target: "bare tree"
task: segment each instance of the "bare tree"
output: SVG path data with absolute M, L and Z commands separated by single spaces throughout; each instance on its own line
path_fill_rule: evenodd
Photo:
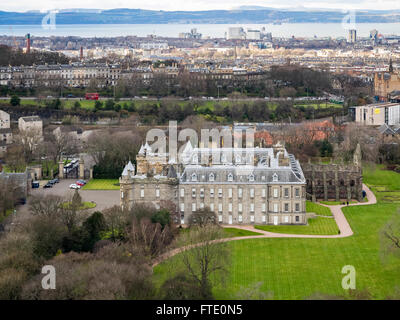
M 35 216 L 55 217 L 55 218 L 60 216 L 63 209 L 62 205 L 66 202 L 65 198 L 55 195 L 38 195 L 36 196 L 32 196 L 30 203 L 30 212 Z
M 200 210 L 192 213 L 189 218 L 189 225 L 190 227 L 194 226 L 205 227 L 208 225 L 216 225 L 217 223 L 217 218 L 215 212 L 214 212 L 207 208 Z
M 400 257 L 400 211 L 395 214 L 393 218 L 385 225 L 381 232 L 381 246 L 383 258 L 389 255 L 397 256 L 395 257 Z
M 79 142 L 74 136 L 69 133 L 63 132 L 60 131 L 46 135 L 41 147 L 43 154 L 51 158 L 54 163 L 58 163 L 63 155 L 70 155 L 75 154 L 79 152 Z
M 6 157 L 5 157 L 7 165 L 10 170 L 10 171 L 15 172 L 24 171 L 26 167 L 25 155 L 23 146 L 16 144 L 13 145 L 8 147 L 7 150 Z
M 173 237 L 169 227 L 165 226 L 163 229 L 159 223 L 152 223 L 149 218 L 145 217 L 139 221 L 135 219 L 132 224 L 131 232 L 129 236 L 133 251 L 139 252 L 143 255 L 151 259 L 155 258 L 165 251 L 167 247 L 172 243 Z
M 195 227 L 190 229 L 190 232 L 184 232 L 178 242 L 179 247 L 187 247 L 188 250 L 183 250 L 180 256 L 187 273 L 197 284 L 200 288 L 202 299 L 208 299 L 212 298 L 212 279 L 218 280 L 222 281 L 227 274 L 230 257 L 230 252 L 227 244 L 223 242 L 215 242 L 216 239 L 220 239 L 224 236 L 223 231 L 219 226 L 208 225 L 204 227 Z
M 40 145 L 43 139 L 40 129 L 33 129 L 20 131 L 20 133 L 15 136 L 15 144 L 21 146 L 23 150 L 25 162 L 29 163 L 33 160 L 38 156 L 39 145 Z

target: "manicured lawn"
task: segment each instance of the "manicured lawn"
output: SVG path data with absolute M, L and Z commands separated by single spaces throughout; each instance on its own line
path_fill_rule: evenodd
M 346 204 L 347 202 L 347 200 L 343 201 L 320 201 L 321 204 L 330 205 L 339 205 Z M 359 202 L 356 201 L 350 201 L 349 204 L 355 204 Z
M 246 230 L 239 229 L 233 228 L 224 228 L 224 231 L 226 235 L 225 237 L 228 238 L 234 237 L 253 236 L 262 235 L 262 234 Z
M 118 190 L 120 189 L 119 184 L 119 180 L 117 179 L 92 179 L 81 189 L 86 190 Z
M 233 299 L 241 287 L 245 287 L 258 282 L 262 282 L 262 290 L 266 292 L 272 291 L 275 299 L 304 299 L 316 293 L 335 295 L 342 295 L 347 293 L 340 287 L 343 276 L 341 272 L 343 266 L 350 265 L 354 266 L 356 270 L 356 281 L 357 289 L 368 289 L 374 299 L 382 299 L 394 292 L 396 286 L 400 288 L 400 259 L 391 258 L 386 261 L 382 261 L 380 249 L 380 231 L 387 222 L 398 210 L 399 204 L 385 200 L 378 194 L 378 204 L 367 206 L 359 206 L 345 207 L 343 211 L 354 232 L 353 236 L 347 238 L 331 239 L 268 239 L 264 238 L 229 242 L 232 254 L 232 262 L 228 278 L 223 285 L 217 286 L 214 290 L 214 294 L 217 299 Z M 400 194 L 400 175 L 395 173 L 377 172 L 364 175 L 364 181 L 368 184 L 376 184 L 381 174 L 387 179 L 394 194 Z M 183 267 L 178 256 L 158 266 L 154 270 L 156 283 L 159 284 L 172 273 Z
M 306 212 L 309 213 L 314 213 L 320 216 L 332 216 L 332 213 L 330 209 L 319 204 L 311 202 L 312 201 L 307 201 L 306 204 Z
M 83 202 L 81 208 L 80 206 L 80 210 L 85 210 L 92 209 L 96 207 L 96 203 L 92 202 Z M 67 209 L 70 204 L 70 202 L 68 203 L 64 203 L 63 207 Z
M 312 219 L 308 219 L 308 225 L 292 226 L 294 225 L 281 225 L 275 226 L 273 225 L 255 226 L 256 229 L 277 233 L 294 234 L 319 235 L 337 235 L 339 231 L 336 222 L 333 218 L 317 217 Z

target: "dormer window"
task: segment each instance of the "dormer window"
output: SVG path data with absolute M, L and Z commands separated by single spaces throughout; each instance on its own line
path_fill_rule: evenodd
M 235 159 L 236 163 L 241 163 L 241 156 L 240 155 L 236 155 Z
M 254 182 L 255 176 L 254 178 L 254 174 L 250 174 L 249 176 L 249 180 L 250 182 Z
M 234 174 L 230 173 L 228 175 L 228 182 L 232 182 L 233 180 L 233 175 Z
M 198 164 L 198 156 L 196 153 L 193 157 L 192 162 L 194 164 Z
M 278 182 L 278 177 L 277 173 L 274 173 L 273 176 L 273 182 Z
M 226 153 L 222 153 L 221 160 L 222 163 L 227 163 L 227 158 L 225 154 Z
M 191 181 L 196 182 L 197 181 L 197 177 L 196 173 L 193 173 L 191 177 Z
M 212 172 L 209 176 L 209 180 L 210 182 L 214 182 L 215 178 L 214 174 Z

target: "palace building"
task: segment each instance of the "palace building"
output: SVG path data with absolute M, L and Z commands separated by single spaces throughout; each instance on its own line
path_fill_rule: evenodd
M 279 143 L 271 148 L 261 148 L 257 147 L 249 148 L 200 148 L 194 147 L 188 141 L 181 155 L 179 163 L 173 159 L 169 159 L 168 153 L 153 153 L 152 148 L 146 143 L 140 150 L 137 156 L 136 169 L 130 161 L 123 170 L 120 180 L 120 192 L 121 206 L 128 209 L 137 204 L 144 204 L 159 208 L 166 204 L 172 205 L 181 220 L 181 224 L 186 224 L 192 213 L 206 208 L 216 213 L 219 223 L 231 225 L 244 224 L 270 224 L 275 225 L 306 224 L 306 181 L 299 162 L 292 155 L 288 154 L 284 146 Z

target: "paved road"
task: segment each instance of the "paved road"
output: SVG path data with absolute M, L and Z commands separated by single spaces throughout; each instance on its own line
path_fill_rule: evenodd
M 272 238 L 317 238 L 321 239 L 342 238 L 348 237 L 353 235 L 353 231 L 341 209 L 347 205 L 334 205 L 336 206 L 322 205 L 330 208 L 341 233 L 337 235 L 309 235 L 287 234 L 274 233 L 256 229 L 251 225 L 247 226 L 239 225 L 233 225 L 225 226 L 223 227 L 235 228 L 255 232 L 262 234 L 257 236 L 249 236 L 220 239 L 211 242 L 213 243 L 222 243 L 249 239 Z M 182 252 L 202 245 L 201 243 L 196 245 L 175 249 L 166 253 L 163 255 L 153 263 L 153 268 L 165 260 Z M 375 204 L 377 203 L 376 197 L 370 189 L 365 185 L 363 185 L 363 190 L 365 190 L 367 194 L 368 202 L 363 203 L 349 204 L 349 206 L 359 206 Z
M 97 205 L 95 209 L 101 211 L 112 206 L 120 204 L 119 190 L 78 190 L 84 202 L 85 201 L 94 201 Z M 61 196 L 72 197 L 75 191 L 70 189 L 69 188 L 70 184 L 75 183 L 77 180 L 62 180 L 52 188 L 46 189 L 41 188 L 32 190 L 31 195 L 44 194 L 53 194 Z
M 120 201 L 119 190 L 81 190 L 79 191 L 83 201 L 88 202 L 94 201 L 96 204 L 96 208 L 89 210 L 92 212 L 97 211 L 102 211 L 107 208 L 109 208 L 116 205 L 120 205 Z M 41 188 L 47 181 L 41 182 L 41 186 L 39 189 L 31 189 L 31 195 L 50 194 L 68 197 L 72 197 L 75 191 L 70 189 L 69 190 L 69 185 L 76 182 L 76 180 L 62 180 L 52 188 L 47 189 Z M 17 208 L 17 212 L 15 216 L 11 216 L 6 219 L 5 224 L 8 225 L 11 223 L 17 224 L 29 217 L 29 196 L 27 205 L 20 206 Z

